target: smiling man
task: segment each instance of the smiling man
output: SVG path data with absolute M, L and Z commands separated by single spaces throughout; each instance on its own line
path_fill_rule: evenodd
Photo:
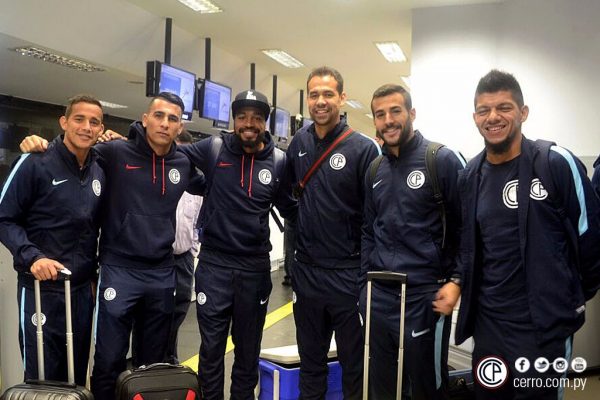
M 431 143 L 412 127 L 417 113 L 412 106 L 411 95 L 401 86 L 387 83 L 374 92 L 371 104 L 375 129 L 384 142 L 383 155 L 371 164 L 370 172 L 365 181 L 365 206 L 362 242 L 362 269 L 364 275 L 368 271 L 388 271 L 408 274 L 405 322 L 404 393 L 414 399 L 447 399 L 448 370 L 447 365 L 448 343 L 452 311 L 460 295 L 460 273 L 456 268 L 455 258 L 458 240 L 460 209 L 456 184 L 459 171 L 464 168 L 464 159 L 446 147 L 437 147 L 433 161 L 441 198 L 436 198 L 432 174 L 427 165 L 427 153 L 432 151 Z M 371 331 L 378 333 L 371 338 L 369 389 L 371 399 L 396 399 L 396 384 L 400 313 L 400 287 L 374 281 L 372 290 Z M 367 291 L 362 291 L 361 302 L 365 303 Z
M 232 339 L 235 345 L 231 381 L 230 398 L 235 400 L 252 399 L 258 378 L 258 358 L 269 297 L 272 288 L 269 253 L 271 249 L 269 223 L 269 210 L 274 204 L 284 218 L 295 220 L 297 205 L 289 193 L 289 184 L 283 181 L 286 161 L 285 153 L 275 147 L 270 135 L 265 130 L 265 124 L 270 112 L 267 96 L 253 90 L 247 90 L 238 94 L 231 105 L 235 132 L 211 138 L 180 148 L 181 152 L 187 155 L 192 163 L 205 173 L 209 186 L 199 219 L 200 240 L 202 246 L 195 275 L 195 287 L 197 302 L 197 315 L 201 339 L 198 371 L 203 400 L 224 399 L 224 357 L 230 324 Z
M 573 335 L 584 323 L 585 302 L 594 296 L 600 285 L 600 205 L 581 162 L 567 150 L 548 142 L 527 140 L 523 135 L 521 128 L 529 113 L 519 84 L 513 75 L 493 69 L 480 80 L 475 93 L 473 118 L 485 144 L 485 149 L 469 162 L 459 180 L 462 209 L 462 225 L 459 264 L 463 274 L 462 297 L 455 339 L 459 344 L 470 336 L 474 337 L 473 366 L 478 383 L 475 387 L 478 398 L 511 399 L 515 398 L 546 399 L 562 398 L 562 389 L 555 387 L 517 387 L 512 383 L 515 378 L 545 379 L 565 377 L 553 367 L 546 372 L 536 372 L 534 364 L 548 364 L 559 358 L 570 359 Z M 486 382 L 478 373 L 486 370 L 483 361 L 489 356 L 499 357 L 503 361 L 507 382 L 499 388 L 484 386 Z M 527 371 L 514 363 L 521 357 L 527 358 L 532 367 Z M 547 361 L 537 362 L 538 357 L 545 357 Z
M 96 153 L 90 149 L 103 129 L 103 110 L 98 100 L 88 95 L 79 95 L 69 99 L 64 117 L 60 117 L 59 122 L 64 134 L 56 138 L 44 154 L 25 154 L 16 160 L 0 196 L 0 239 L 13 255 L 15 269 L 18 273 L 19 337 L 26 379 L 38 379 L 36 341 L 36 325 L 33 280 L 40 280 L 43 315 L 46 379 L 67 382 L 65 321 L 64 284 L 56 282 L 59 270 L 66 268 L 71 270 L 73 315 L 78 317 L 73 319 L 75 375 L 77 385 L 85 385 L 89 354 L 93 307 L 92 283 L 95 279 L 97 264 L 96 254 L 99 222 L 97 216 L 105 184 L 104 173 L 96 162 Z
M 95 146 L 99 164 L 107 175 L 101 218 L 101 234 L 98 253 L 100 269 L 96 307 L 95 358 L 92 385 L 92 391 L 96 400 L 110 400 L 114 398 L 116 377 L 125 369 L 131 331 L 135 322 L 137 332 L 133 345 L 136 350 L 136 360 L 139 365 L 165 361 L 174 304 L 175 278 L 175 264 L 172 245 L 175 238 L 175 212 L 179 200 L 195 173 L 188 159 L 176 150 L 175 139 L 182 129 L 181 117 L 184 106 L 182 100 L 174 94 L 162 92 L 151 100 L 141 120 L 130 124 L 129 140 L 116 140 Z M 26 138 L 21 144 L 21 151 L 43 151 L 48 144 L 45 140 L 34 135 Z M 198 179 L 198 192 L 202 190 L 202 179 Z
M 360 270 L 360 231 L 362 223 L 363 195 L 363 181 L 370 162 L 380 154 L 380 149 L 374 140 L 352 130 L 340 113 L 346 98 L 343 79 L 338 71 L 329 67 L 320 67 L 310 73 L 307 80 L 307 100 L 309 112 L 314 123 L 296 133 L 288 149 L 289 171 L 295 184 L 295 193 L 299 200 L 295 256 L 292 283 L 295 296 L 294 311 L 300 359 L 300 392 L 303 399 L 324 399 L 327 389 L 327 355 L 333 332 L 337 343 L 338 358 L 342 368 L 342 388 L 345 399 L 362 399 L 362 370 L 363 336 L 358 306 Z

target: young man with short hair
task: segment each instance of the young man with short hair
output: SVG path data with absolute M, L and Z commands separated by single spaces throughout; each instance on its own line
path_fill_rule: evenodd
M 94 303 L 92 288 L 96 281 L 97 259 L 96 254 L 99 224 L 98 216 L 101 198 L 105 189 L 105 175 L 97 163 L 97 156 L 91 147 L 103 129 L 103 110 L 98 100 L 88 95 L 80 95 L 70 98 L 65 113 L 58 121 L 65 134 L 54 139 L 44 154 L 24 154 L 16 160 L 0 196 L 0 240 L 11 251 L 18 276 L 19 332 L 19 339 L 26 379 L 38 379 L 36 333 L 37 320 L 35 310 L 33 280 L 41 280 L 42 323 L 44 327 L 45 379 L 67 382 L 64 284 L 57 281 L 60 269 L 66 268 L 71 272 L 73 328 L 75 380 L 78 385 L 86 384 Z
M 475 93 L 473 118 L 485 144 L 485 149 L 468 163 L 459 181 L 462 210 L 462 224 L 459 266 L 462 271 L 462 296 L 455 339 L 459 344 L 472 335 L 474 340 L 473 367 L 477 382 L 475 388 L 478 398 L 511 398 L 551 399 L 562 398 L 563 387 L 528 387 L 514 384 L 516 378 L 544 379 L 565 377 L 567 372 L 560 372 L 550 364 L 563 357 L 563 364 L 568 364 L 571 354 L 573 335 L 584 323 L 585 302 L 594 296 L 600 285 L 600 203 L 593 191 L 583 165 L 570 151 L 555 145 L 547 145 L 527 139 L 522 133 L 521 128 L 529 113 L 519 84 L 513 75 L 493 69 L 480 80 Z M 503 363 L 506 382 L 500 387 L 489 387 L 502 382 L 484 378 L 491 376 L 488 367 L 500 372 Z M 526 370 L 514 362 L 524 356 L 532 367 Z M 499 358 L 502 362 L 484 363 L 490 355 Z M 536 372 L 542 367 L 549 367 L 546 372 Z

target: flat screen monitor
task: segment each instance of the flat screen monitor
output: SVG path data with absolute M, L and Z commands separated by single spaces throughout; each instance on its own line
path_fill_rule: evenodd
M 213 126 L 224 129 L 228 129 L 230 116 L 231 94 L 231 88 L 222 84 L 208 80 L 199 80 L 198 86 L 199 88 L 199 102 L 198 106 L 200 117 L 213 120 Z
M 274 108 L 268 121 L 266 126 L 270 128 L 272 134 L 278 137 L 283 138 L 288 138 L 290 129 L 290 114 L 288 111 L 278 107 Z M 274 124 L 271 122 L 273 119 L 274 114 Z
M 161 92 L 169 92 L 177 95 L 183 100 L 184 108 L 182 119 L 190 122 L 195 103 L 196 89 L 196 76 L 192 73 L 158 61 L 148 61 L 147 67 L 146 96 L 150 97 L 155 96 Z

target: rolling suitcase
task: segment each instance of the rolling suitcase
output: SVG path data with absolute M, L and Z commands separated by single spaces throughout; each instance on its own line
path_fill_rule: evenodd
M 25 383 L 16 385 L 6 390 L 0 399 L 5 400 L 42 400 L 46 399 L 59 400 L 93 400 L 93 394 L 84 387 L 75 385 L 74 370 L 73 337 L 71 315 L 71 299 L 70 272 L 65 268 L 59 276 L 64 277 L 65 285 L 66 325 L 68 382 L 45 381 L 42 323 L 37 323 L 37 330 L 38 380 L 27 380 Z M 41 305 L 40 284 L 38 280 L 34 280 L 35 302 L 37 321 L 42 321 L 41 314 Z
M 116 388 L 116 400 L 197 400 L 201 398 L 197 376 L 191 369 L 185 366 L 165 363 L 157 363 L 128 370 L 121 373 L 117 379 Z
M 365 336 L 364 361 L 363 396 L 363 400 L 368 400 L 369 370 L 369 351 L 371 315 L 371 299 L 372 281 L 377 280 L 400 282 L 401 286 L 400 320 L 399 335 L 398 367 L 396 399 L 400 400 L 402 396 L 403 357 L 404 355 L 404 327 L 405 305 L 407 278 L 407 274 L 381 271 L 367 273 L 366 327 Z

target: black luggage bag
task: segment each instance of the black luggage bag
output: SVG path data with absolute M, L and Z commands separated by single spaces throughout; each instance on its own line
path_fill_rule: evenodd
M 116 400 L 198 400 L 201 398 L 197 376 L 190 368 L 180 365 L 176 365 L 164 363 L 157 363 L 124 371 L 118 376 L 116 387 Z
M 67 345 L 67 356 L 68 382 L 45 381 L 42 322 L 37 324 L 38 380 L 28 380 L 24 383 L 13 386 L 5 391 L 0 400 L 43 400 L 47 399 L 58 400 L 93 400 L 94 398 L 91 392 L 84 387 L 75 385 L 74 370 L 73 339 L 71 313 L 70 272 L 65 268 L 59 276 L 65 278 L 66 331 Z M 42 321 L 41 314 L 41 307 L 40 284 L 38 280 L 34 280 L 34 284 L 37 321 Z

